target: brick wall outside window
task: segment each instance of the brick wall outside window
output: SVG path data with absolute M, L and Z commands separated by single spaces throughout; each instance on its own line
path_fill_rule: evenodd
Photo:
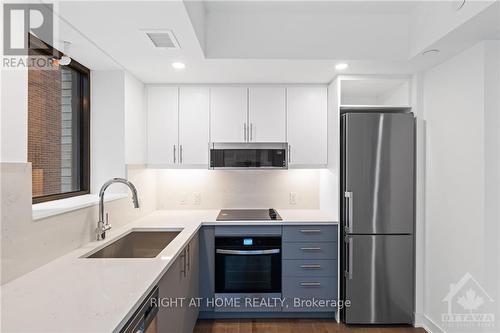
M 30 69 L 28 73 L 28 159 L 32 164 L 33 197 L 69 192 L 75 190 L 74 185 L 75 181 L 73 175 L 73 163 L 72 92 L 72 75 L 71 70 L 64 68 L 50 70 Z
M 61 136 L 62 128 L 61 123 L 62 119 L 61 104 L 61 70 L 52 70 L 30 69 L 28 72 L 28 160 L 32 163 L 33 177 L 33 197 L 57 193 L 61 193 Z

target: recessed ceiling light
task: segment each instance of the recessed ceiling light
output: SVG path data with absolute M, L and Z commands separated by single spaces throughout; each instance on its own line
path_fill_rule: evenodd
M 439 53 L 441 51 L 438 49 L 430 49 L 425 51 L 421 54 L 425 56 L 428 55 L 434 55 Z
M 180 62 L 173 62 L 172 65 L 173 68 L 179 70 L 185 69 L 186 65 L 184 63 Z
M 339 63 L 335 65 L 335 69 L 338 70 L 344 70 L 348 68 L 350 66 L 346 63 Z

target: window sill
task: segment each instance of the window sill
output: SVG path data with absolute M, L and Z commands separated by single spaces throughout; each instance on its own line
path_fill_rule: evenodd
M 74 197 L 51 201 L 36 204 L 32 205 L 32 216 L 33 220 L 39 220 L 54 216 L 73 211 L 84 208 L 93 206 L 98 204 L 99 198 L 97 194 L 88 194 Z M 107 202 L 125 198 L 129 195 L 122 193 L 114 194 L 110 193 L 105 195 L 104 201 Z

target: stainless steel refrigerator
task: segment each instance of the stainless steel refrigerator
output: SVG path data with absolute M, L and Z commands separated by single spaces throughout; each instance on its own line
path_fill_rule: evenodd
M 412 113 L 354 112 L 341 114 L 341 173 L 341 221 L 344 240 L 342 250 L 342 267 L 344 274 L 342 289 L 343 298 L 351 302 L 351 307 L 345 307 L 342 313 L 342 320 L 348 324 L 411 324 L 414 319 L 414 213 L 415 209 L 414 198 L 415 120 Z

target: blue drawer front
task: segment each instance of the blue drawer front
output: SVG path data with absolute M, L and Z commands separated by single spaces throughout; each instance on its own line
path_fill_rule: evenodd
M 244 226 L 238 226 L 232 225 L 234 226 L 215 226 L 215 236 L 240 236 L 244 235 L 257 236 L 280 236 L 282 233 L 282 226 L 256 226 L 252 225 Z
M 337 260 L 319 260 L 306 259 L 302 260 L 283 260 L 283 268 L 282 273 L 284 277 L 333 277 L 337 276 L 337 272 L 338 268 L 337 264 Z
M 283 279 L 283 289 L 282 293 L 285 300 L 283 312 L 331 312 L 336 311 L 337 291 L 337 277 L 287 277 Z
M 337 259 L 337 243 L 329 242 L 323 243 L 282 243 L 283 253 L 283 259 L 315 259 L 319 260 L 330 259 Z
M 299 226 L 283 226 L 283 242 L 337 242 L 338 232 L 338 226 L 328 225 L 303 225 Z

